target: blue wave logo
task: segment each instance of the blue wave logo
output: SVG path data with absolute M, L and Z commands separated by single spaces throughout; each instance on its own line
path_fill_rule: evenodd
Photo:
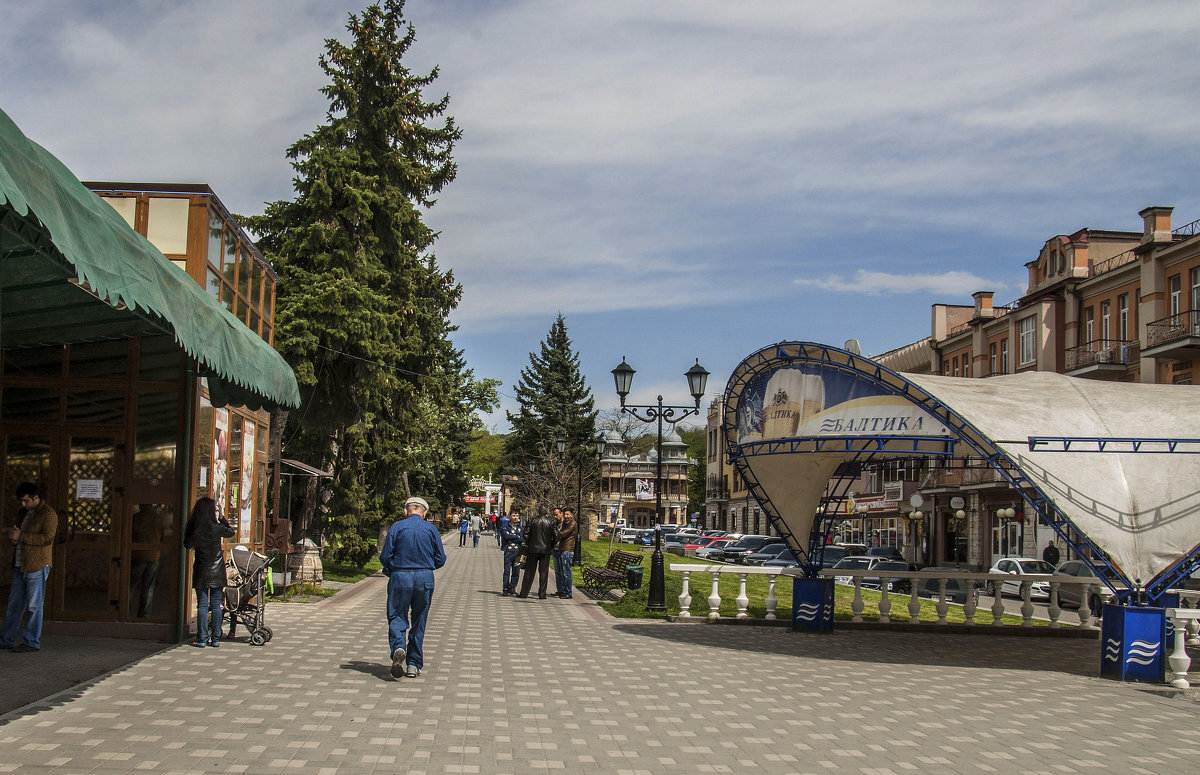
M 797 620 L 811 622 L 816 621 L 822 608 L 821 604 L 817 603 L 802 603 L 797 606 L 795 617 Z
M 1115 662 L 1113 663 L 1119 662 L 1121 647 L 1121 641 L 1111 637 L 1106 643 L 1105 654 L 1105 661 Z
M 1161 642 L 1155 641 L 1136 640 L 1131 642 L 1126 660 L 1126 664 L 1132 663 L 1144 666 L 1150 665 L 1158 658 Z

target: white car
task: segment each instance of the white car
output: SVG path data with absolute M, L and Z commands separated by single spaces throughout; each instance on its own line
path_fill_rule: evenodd
M 1000 593 L 1019 597 L 1021 593 L 1021 585 L 1026 580 L 1021 577 L 1028 575 L 1050 575 L 1054 573 L 1054 566 L 1040 559 L 1018 557 L 999 559 L 988 572 L 993 574 L 1004 573 L 1014 577 L 1012 581 L 1006 580 L 1000 583 Z M 1038 580 L 1031 583 L 1030 598 L 1048 599 L 1050 595 L 1050 582 L 1046 580 Z M 996 582 L 988 581 L 987 586 L 988 594 L 996 595 Z

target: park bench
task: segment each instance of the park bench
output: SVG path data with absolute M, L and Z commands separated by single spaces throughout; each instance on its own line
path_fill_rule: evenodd
M 635 564 L 640 565 L 643 559 L 643 554 L 616 550 L 611 553 L 605 566 L 587 566 L 582 569 L 583 579 L 583 589 L 600 594 L 606 594 L 614 588 L 626 586 L 627 576 L 627 566 Z

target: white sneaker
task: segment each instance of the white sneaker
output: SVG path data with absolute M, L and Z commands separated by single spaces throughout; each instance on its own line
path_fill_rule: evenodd
M 407 678 L 414 678 L 419 677 L 421 673 L 421 669 L 410 664 L 407 666 L 407 670 L 405 674 Z
M 397 648 L 392 653 L 391 676 L 396 679 L 400 678 L 405 676 L 406 668 L 404 661 L 406 656 L 406 651 L 402 648 Z

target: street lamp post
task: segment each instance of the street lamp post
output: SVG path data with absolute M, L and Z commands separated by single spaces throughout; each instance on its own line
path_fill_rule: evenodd
M 652 557 L 651 570 L 646 609 L 652 611 L 666 611 L 664 563 L 661 542 L 661 532 L 662 508 L 661 503 L 663 422 L 672 425 L 693 414 L 699 415 L 700 401 L 704 394 L 708 373 L 698 362 L 685 373 L 691 394 L 695 401 L 694 406 L 664 405 L 662 395 L 657 396 L 657 403 L 653 405 L 627 405 L 626 401 L 635 371 L 623 358 L 621 363 L 612 370 L 622 412 L 630 414 L 642 422 L 657 421 L 657 448 L 655 494 L 655 549 Z

